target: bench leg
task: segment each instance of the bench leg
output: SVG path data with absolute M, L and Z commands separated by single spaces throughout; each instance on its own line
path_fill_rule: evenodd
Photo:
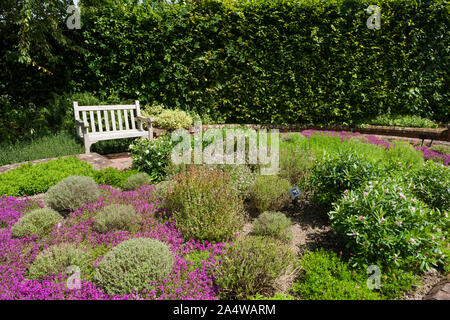
M 90 148 L 92 144 L 89 140 L 89 138 L 88 140 L 85 136 L 84 140 L 85 152 L 86 154 L 90 154 Z

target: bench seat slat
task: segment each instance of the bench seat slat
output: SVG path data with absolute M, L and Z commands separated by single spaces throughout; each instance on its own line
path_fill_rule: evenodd
M 78 110 L 81 111 L 88 111 L 107 110 L 122 110 L 126 109 L 130 110 L 135 110 L 137 106 L 133 105 L 113 105 L 111 106 L 103 105 L 101 106 L 82 106 L 78 107 Z

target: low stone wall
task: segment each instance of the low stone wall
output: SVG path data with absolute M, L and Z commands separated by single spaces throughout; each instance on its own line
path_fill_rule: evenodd
M 394 136 L 421 139 L 431 139 L 443 141 L 450 141 L 450 125 L 445 128 L 438 128 L 434 129 L 426 128 L 395 127 L 381 126 L 367 126 L 363 128 L 356 126 L 353 128 L 343 125 L 318 126 L 308 125 L 268 125 L 246 124 L 221 124 L 217 125 L 203 125 L 203 130 L 210 128 L 238 127 L 251 128 L 256 130 L 264 128 L 269 129 L 277 129 L 281 132 L 297 132 L 305 130 L 318 130 L 341 131 L 353 131 L 365 134 L 371 134 L 387 136 Z M 165 130 L 158 129 L 159 136 Z M 188 129 L 192 133 L 194 132 L 194 128 L 192 127 Z

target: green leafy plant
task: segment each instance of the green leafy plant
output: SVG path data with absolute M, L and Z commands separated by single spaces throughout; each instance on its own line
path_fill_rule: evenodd
M 246 217 L 244 212 L 242 199 L 238 195 L 230 183 L 231 178 L 228 174 L 216 169 L 192 165 L 186 170 L 174 177 L 174 181 L 170 186 L 166 194 L 166 205 L 170 209 L 177 224 L 185 238 L 192 239 L 199 239 L 211 241 L 223 241 L 230 240 L 243 227 Z
M 291 290 L 302 299 L 309 300 L 377 300 L 381 299 L 381 295 L 367 287 L 367 275 L 359 271 L 354 271 L 332 251 L 326 251 L 322 248 L 313 252 L 306 252 L 302 257 L 300 263 L 301 268 L 300 275 L 300 279 L 294 283 Z
M 294 300 L 296 299 L 292 296 L 291 295 L 278 292 L 271 297 L 264 297 L 263 295 L 257 294 L 254 296 L 247 297 L 251 300 Z
M 146 238 L 137 238 L 122 242 L 108 252 L 100 262 L 94 273 L 93 278 L 95 283 L 103 288 L 108 294 L 129 294 L 133 291 L 139 292 L 145 288 L 150 289 L 155 281 L 161 280 L 171 271 L 174 260 L 173 254 L 167 245 L 157 240 Z
M 445 231 L 449 224 L 448 215 L 437 210 L 433 210 L 420 200 L 415 197 L 399 179 L 386 178 L 382 180 L 369 181 L 359 189 L 346 192 L 339 201 L 335 203 L 333 209 L 329 214 L 332 226 L 341 236 L 354 255 L 352 259 L 352 266 L 377 264 L 387 267 L 426 271 L 444 261 L 443 249 L 448 242 L 445 237 Z
M 136 140 L 134 144 L 130 145 L 130 150 L 132 158 L 132 167 L 142 172 L 146 172 L 150 177 L 152 181 L 160 181 L 166 174 L 166 168 L 169 162 L 172 149 L 174 144 L 171 140 L 170 136 L 163 136 L 157 139 L 142 139 Z
M 430 149 L 438 153 L 445 155 L 450 155 L 450 146 L 446 145 L 433 145 Z
M 111 204 L 105 208 L 94 217 L 94 228 L 97 232 L 102 233 L 106 233 L 115 230 L 123 230 L 132 231 L 137 222 L 138 222 L 139 216 L 131 205 L 115 204 Z
M 259 175 L 256 179 L 253 185 L 250 187 L 249 196 L 250 199 L 254 205 L 260 212 L 269 211 L 273 211 L 280 210 L 289 203 L 290 197 L 289 190 L 291 186 L 290 182 L 287 180 L 274 175 Z
M 258 294 L 269 296 L 273 295 L 276 290 L 276 280 L 280 277 L 295 273 L 297 261 L 293 252 L 282 244 L 269 238 L 254 236 L 249 236 L 237 240 L 233 245 L 229 246 L 223 258 L 216 274 L 216 281 L 221 289 L 220 297 L 230 299 L 246 299 L 251 296 Z
M 156 127 L 169 130 L 181 129 L 182 128 L 186 128 L 192 125 L 193 120 L 189 114 L 182 110 L 164 110 L 155 117 Z
M 98 170 L 94 170 L 91 176 L 96 182 L 99 185 L 107 185 L 115 187 L 119 187 L 123 185 L 130 177 L 138 173 L 138 170 L 129 170 L 131 169 L 121 171 L 111 167 L 107 167 L 109 168 L 105 168 Z
M 366 181 L 370 179 L 375 179 L 381 175 L 381 169 L 377 164 L 372 161 L 366 160 L 364 157 L 353 152 L 344 152 L 339 154 L 327 155 L 316 161 L 312 169 L 311 180 L 311 184 L 314 188 L 316 201 L 320 203 L 329 204 L 338 199 L 345 190 L 356 189 Z
M 28 274 L 31 279 L 40 280 L 45 276 L 54 275 L 67 272 L 67 268 L 71 266 L 79 267 L 82 274 L 86 274 L 89 267 L 92 262 L 89 257 L 88 251 L 86 249 L 80 248 L 73 244 L 67 243 L 56 245 L 54 245 L 46 249 L 37 256 L 31 265 L 28 271 Z
M 428 160 L 420 169 L 408 172 L 408 177 L 410 178 L 412 191 L 417 197 L 432 207 L 446 212 L 450 211 L 450 168 Z
M 151 184 L 151 180 L 149 175 L 146 173 L 138 173 L 128 177 L 128 179 L 124 182 L 122 186 L 123 190 L 134 190 L 143 185 L 147 185 Z
M 20 238 L 32 235 L 37 235 L 42 237 L 50 233 L 53 228 L 64 219 L 62 217 L 58 212 L 48 208 L 41 208 L 30 211 L 23 216 L 12 226 L 11 231 L 11 236 Z
M 100 193 L 95 182 L 92 178 L 84 176 L 71 176 L 62 180 L 57 184 L 50 188 L 45 195 L 45 201 L 48 206 L 64 215 L 67 215 L 69 211 L 77 209 L 83 205 L 95 201 L 100 195 Z
M 380 115 L 375 118 L 368 121 L 367 124 L 375 125 L 388 126 L 413 127 L 422 128 L 438 128 L 438 123 L 432 120 L 415 115 L 392 115 L 388 114 L 386 115 Z
M 253 228 L 252 233 L 256 235 L 273 237 L 280 240 L 284 242 L 288 242 L 292 239 L 291 228 L 292 224 L 290 219 L 286 217 L 283 213 L 279 212 L 272 212 L 266 211 L 259 215 L 259 216 L 253 223 Z

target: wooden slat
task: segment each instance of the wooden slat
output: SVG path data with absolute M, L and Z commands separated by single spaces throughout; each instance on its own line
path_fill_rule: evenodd
M 86 111 L 83 111 L 82 113 L 83 119 L 83 121 L 86 125 L 88 123 L 87 118 L 87 116 Z
M 116 128 L 115 111 L 114 110 L 109 111 L 111 112 L 111 118 L 113 131 L 114 131 L 118 130 Z
M 136 106 L 134 105 L 112 105 L 110 106 L 104 105 L 100 106 L 79 106 L 78 109 L 80 111 L 88 111 L 107 110 L 120 110 L 129 109 L 127 110 L 134 109 L 132 110 L 136 109 Z
M 122 114 L 121 110 L 118 110 L 117 113 L 118 113 L 119 129 L 119 130 L 123 130 L 122 119 L 121 112 Z
M 130 110 L 131 117 L 131 121 L 132 129 L 136 129 L 135 119 L 134 114 L 134 110 Z
M 110 130 L 109 120 L 108 115 L 108 111 L 106 110 L 104 110 L 104 115 L 105 121 L 106 131 L 109 132 Z
M 102 119 L 101 115 L 101 111 L 97 111 L 97 120 L 99 128 L 99 131 L 102 132 L 103 132 Z
M 93 111 L 89 111 L 90 115 L 90 119 L 92 132 L 96 133 L 95 120 Z
M 127 130 L 129 130 L 129 126 L 128 115 L 128 110 L 123 110 L 124 114 L 125 128 Z

